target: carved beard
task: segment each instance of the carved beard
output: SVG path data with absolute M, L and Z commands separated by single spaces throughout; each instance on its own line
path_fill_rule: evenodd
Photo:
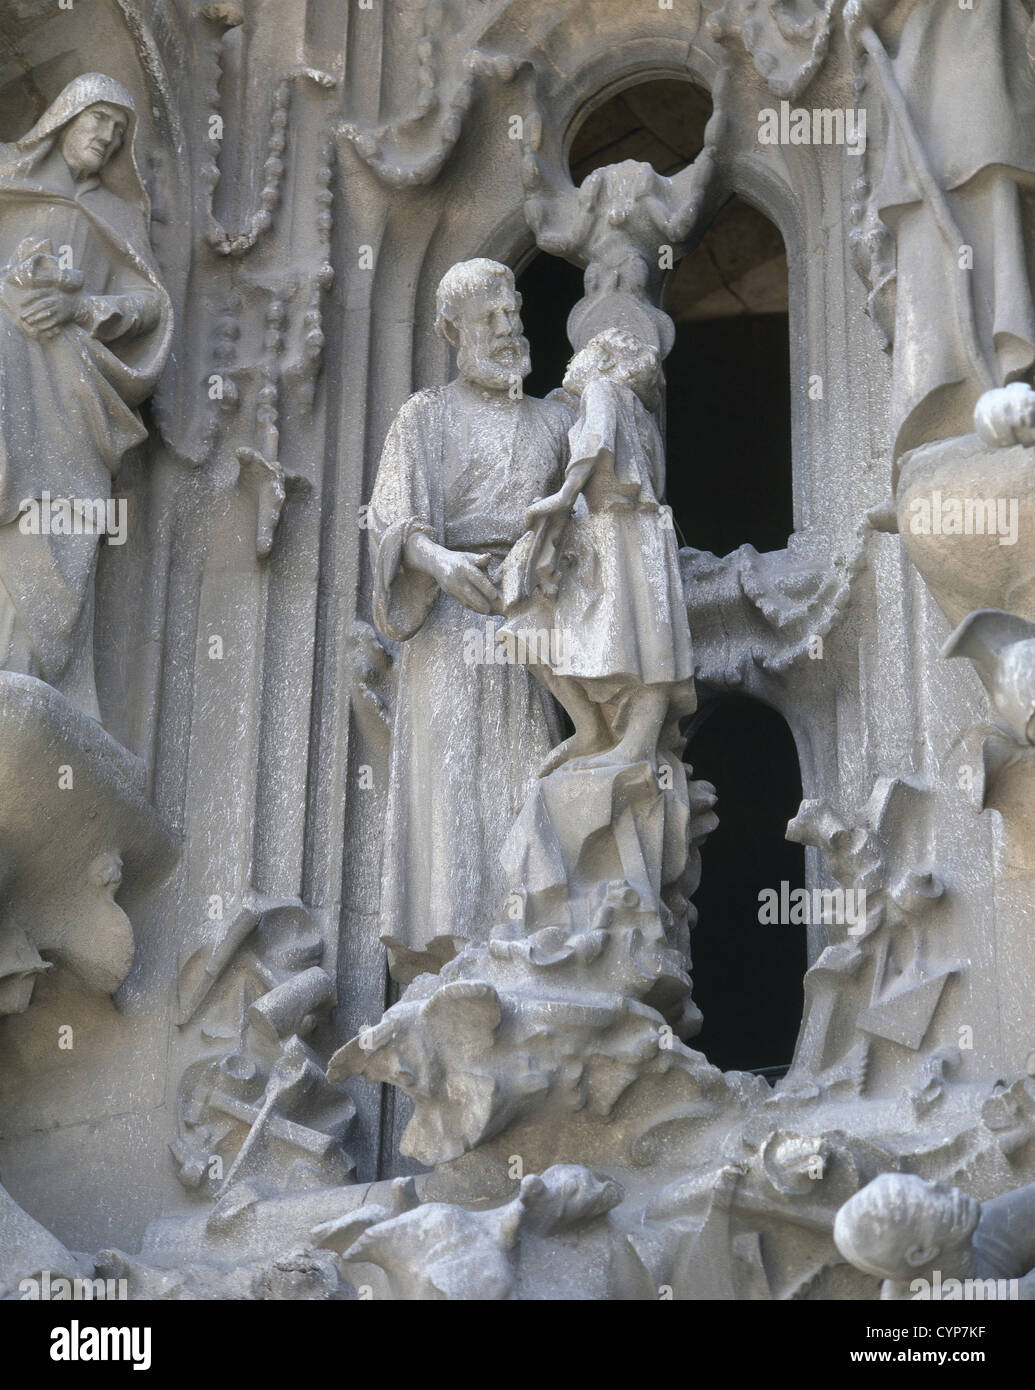
M 478 385 L 495 390 L 508 388 L 516 378 L 522 381 L 531 371 L 529 344 L 522 335 L 495 341 L 488 351 L 462 343 L 457 359 L 458 369 L 466 379 Z

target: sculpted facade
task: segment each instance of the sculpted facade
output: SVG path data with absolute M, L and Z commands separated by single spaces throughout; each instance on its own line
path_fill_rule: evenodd
M 129 1299 L 849 1301 L 1034 1296 L 1035 1238 L 1035 530 L 1035 17 L 1027 0 L 689 0 L 677 7 L 512 0 L 357 6 L 338 0 L 199 5 L 183 0 L 100 0 L 41 16 L 10 7 L 0 70 L 0 1298 L 41 1298 L 54 1279 L 122 1281 Z M 793 745 L 801 786 L 779 828 L 804 863 L 801 884 L 768 883 L 746 939 L 732 903 L 767 855 L 754 833 L 720 836 L 776 775 L 762 757 L 738 785 L 736 748 L 707 741 L 709 718 L 765 705 Z M 729 971 L 769 932 L 798 964 L 794 1053 L 726 1066 L 710 986 L 724 933 Z M 756 215 L 776 226 L 785 248 L 789 390 L 774 385 L 772 268 L 746 232 Z M 737 454 L 740 426 L 776 394 L 792 429 L 786 497 L 775 439 Z M 756 491 L 771 515 L 787 503 L 786 542 L 764 544 L 748 522 Z M 737 538 L 722 555 L 701 547 L 719 496 Z M 721 401 L 697 388 L 726 341 Z

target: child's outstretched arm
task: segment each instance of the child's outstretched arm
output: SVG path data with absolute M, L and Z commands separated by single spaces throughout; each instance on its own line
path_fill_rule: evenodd
M 552 516 L 569 511 L 586 485 L 596 465 L 599 455 L 595 454 L 590 458 L 574 460 L 567 467 L 562 487 L 555 493 L 537 501 L 525 513 L 525 524 L 528 529 L 534 529 L 543 521 Z
M 525 591 L 530 593 L 537 587 L 547 588 L 556 576 L 557 552 L 573 506 L 592 474 L 600 456 L 598 448 L 591 456 L 572 459 L 566 469 L 562 487 L 555 493 L 538 501 L 527 510 L 525 517 L 526 527 L 533 532 L 533 540 L 525 570 Z

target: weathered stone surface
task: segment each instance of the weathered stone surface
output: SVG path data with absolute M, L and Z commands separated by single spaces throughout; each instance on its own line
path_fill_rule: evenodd
M 1015 1280 L 1026 1294 L 1035 1262 L 1035 603 L 1035 303 L 1030 182 L 1035 175 L 1035 30 L 1028 0 L 688 0 L 671 8 L 612 0 L 430 0 L 416 4 L 120 2 L 4 8 L 0 32 L 0 1297 L 17 1298 L 23 1280 L 124 1280 L 131 1299 L 861 1299 L 910 1296 L 910 1280 Z M 808 926 L 810 952 L 797 1048 L 784 1076 L 721 1069 L 712 1063 L 692 980 L 697 892 L 729 784 L 684 762 L 688 723 L 729 695 L 747 695 L 782 714 L 795 743 L 804 797 L 786 832 L 805 852 L 806 886 L 772 885 L 758 931 Z M 793 532 L 782 549 L 680 550 L 675 509 L 718 464 L 706 437 L 675 448 L 662 408 L 691 388 L 673 344 L 685 321 L 760 305 L 790 308 Z M 572 357 L 550 395 L 524 394 L 532 363 L 516 284 L 533 250 L 572 262 L 584 281 L 564 307 Z M 771 222 L 763 286 L 745 304 L 717 258 L 723 296 L 666 297 L 671 272 L 736 225 L 734 195 Z M 616 91 L 646 133 L 600 118 L 604 153 L 578 137 Z M 724 419 L 751 412 L 759 380 L 732 367 Z M 677 87 L 696 88 L 684 131 Z

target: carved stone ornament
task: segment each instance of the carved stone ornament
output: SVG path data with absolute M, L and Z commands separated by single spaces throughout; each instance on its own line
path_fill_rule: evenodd
M 1026 0 L 113 0 L 0 5 L 0 1300 L 317 1301 L 1023 1301 L 1035 1298 L 1035 5 Z M 261 1342 L 309 1358 L 272 1317 Z

